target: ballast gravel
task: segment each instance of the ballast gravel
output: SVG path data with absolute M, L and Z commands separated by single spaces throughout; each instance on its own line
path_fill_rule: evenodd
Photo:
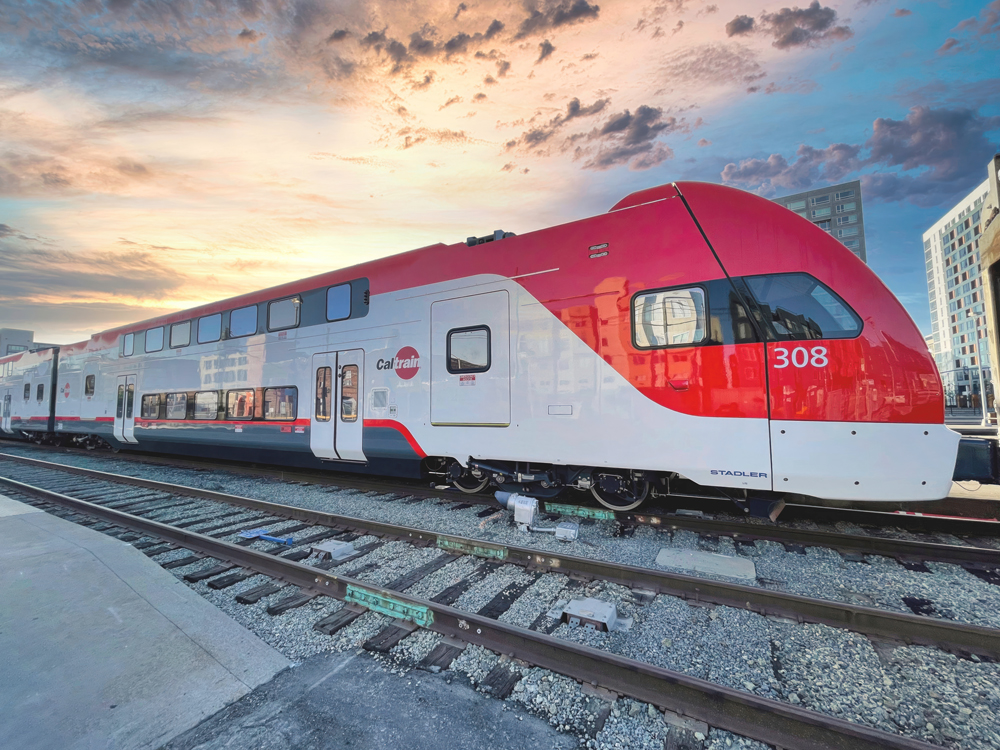
M 603 633 L 562 624 L 554 628 L 553 635 L 725 685 L 950 748 L 1000 748 L 1000 665 L 955 656 L 932 649 L 873 643 L 863 636 L 823 626 L 793 624 L 728 607 L 696 606 L 665 595 L 641 602 L 630 590 L 604 582 L 581 584 L 557 573 L 539 575 L 500 619 L 523 627 L 531 625 L 559 599 L 594 597 L 617 604 L 619 616 L 634 618 L 628 632 Z M 290 484 L 214 471 L 174 469 L 94 456 L 59 455 L 59 462 L 177 483 L 455 535 L 649 567 L 662 546 L 746 556 L 756 565 L 758 587 L 908 612 L 903 596 L 931 602 L 933 615 L 1000 629 L 1000 589 L 955 566 L 928 562 L 929 574 L 911 571 L 889 559 L 870 556 L 863 562 L 849 562 L 835 551 L 809 547 L 801 555 L 777 543 L 734 544 L 732 540 L 642 526 L 620 538 L 616 522 L 582 521 L 579 541 L 566 545 L 550 536 L 517 532 L 506 511 L 480 517 L 482 506 L 453 510 L 464 499 L 411 501 L 383 493 Z M 467 647 L 450 669 L 475 688 L 501 660 L 522 677 L 506 702 L 543 717 L 590 748 L 662 748 L 673 730 L 655 707 L 622 698 L 612 701 L 586 694 L 577 683 L 545 670 L 523 666 L 476 646 Z M 290 586 L 253 605 L 236 604 L 235 595 L 269 580 L 256 576 L 226 589 L 214 591 L 204 581 L 189 585 L 292 659 L 302 659 L 321 650 L 355 650 L 392 621 L 369 611 L 330 638 L 313 630 L 312 624 L 344 606 L 322 597 L 272 618 L 265 608 L 296 591 Z M 360 579 L 381 585 L 434 559 L 440 552 L 389 541 L 367 555 L 333 570 L 343 575 L 355 569 Z M 536 576 L 517 566 L 503 564 L 464 593 L 454 607 L 475 612 L 505 588 L 532 580 Z M 377 660 L 400 674 L 414 668 L 442 639 L 430 631 L 417 631 Z M 470 575 L 484 561 L 462 556 L 416 583 L 408 593 L 427 598 Z M 685 736 L 686 747 L 763 749 L 766 745 L 710 727 L 706 735 Z M 162 521 L 193 516 L 201 505 L 155 512 Z M 211 533 L 238 532 L 251 513 L 226 518 L 227 526 Z M 170 572 L 177 576 L 217 564 L 209 559 Z M 855 533 L 867 530 L 799 522 L 801 526 Z M 186 550 L 174 550 L 154 558 L 161 563 L 188 555 Z M 275 520 L 267 529 L 276 534 L 295 523 Z M 901 530 L 879 530 L 879 534 L 921 538 Z M 205 503 L 206 519 L 191 530 L 214 525 Z M 4 447 L 8 452 L 32 455 L 32 449 Z M 361 537 L 355 548 L 375 539 Z M 542 617 L 540 625 L 557 625 Z

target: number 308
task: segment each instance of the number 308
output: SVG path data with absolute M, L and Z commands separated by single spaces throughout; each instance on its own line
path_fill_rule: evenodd
M 804 347 L 797 347 L 792 350 L 790 358 L 788 349 L 780 347 L 773 350 L 778 360 L 774 365 L 774 369 L 782 369 L 791 364 L 798 368 L 803 368 L 808 366 L 817 367 L 824 367 L 828 365 L 828 351 L 826 347 L 814 347 L 808 350 Z

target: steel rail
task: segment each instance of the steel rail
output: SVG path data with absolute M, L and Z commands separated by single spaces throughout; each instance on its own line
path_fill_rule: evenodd
M 352 592 L 362 591 L 375 599 L 389 598 L 432 615 L 421 623 L 431 631 L 519 659 L 585 683 L 589 683 L 735 733 L 790 750 L 931 750 L 935 745 L 889 733 L 724 686 L 519 627 L 346 577 L 237 545 L 2 477 L 0 481 L 20 491 L 147 535 L 154 536 L 212 557 L 277 578 L 311 593 L 352 601 Z
M 371 520 L 285 505 L 220 492 L 74 467 L 66 467 L 69 473 L 181 495 L 206 499 L 322 526 L 350 529 L 368 534 L 420 543 L 458 553 L 475 555 L 532 569 L 565 574 L 572 577 L 603 580 L 631 588 L 700 602 L 726 606 L 849 630 L 869 636 L 938 648 L 956 653 L 1000 658 L 1000 630 L 939 619 L 814 598 L 710 579 L 510 545 L 505 545 Z M 65 466 L 54 464 L 42 467 L 62 471 Z M 48 464 L 34 459 L 25 459 L 33 464 Z

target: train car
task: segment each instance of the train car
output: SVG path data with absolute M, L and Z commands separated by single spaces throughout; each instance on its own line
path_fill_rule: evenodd
M 948 495 L 960 437 L 945 426 L 942 386 L 935 364 L 910 316 L 869 268 L 833 238 L 783 207 L 741 190 L 700 183 L 674 183 L 631 194 L 605 214 L 517 236 L 503 232 L 453 245 L 439 244 L 99 334 L 64 357 L 69 392 L 55 402 L 55 434 L 101 435 L 116 447 L 398 474 L 434 474 L 469 492 L 502 485 L 544 497 L 569 487 L 591 493 L 609 508 L 628 509 L 681 480 L 719 489 L 737 502 L 794 495 L 852 501 L 932 501 Z
M 20 352 L 0 359 L 0 436 L 21 436 L 37 440 L 53 433 L 54 425 L 52 418 L 58 360 L 58 349 L 52 348 L 35 351 Z

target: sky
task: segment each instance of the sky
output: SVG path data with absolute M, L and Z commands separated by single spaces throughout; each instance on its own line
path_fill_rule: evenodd
M 38 341 L 69 344 L 104 329 L 437 242 L 453 243 L 498 229 L 522 233 L 604 212 L 630 192 L 678 180 L 706 180 L 773 197 L 861 178 L 869 263 L 927 333 L 930 327 L 921 234 L 986 177 L 986 163 L 1000 147 L 1000 2 L 873 0 L 824 2 L 537 0 L 517 2 L 270 0 L 0 0 L 0 327 L 32 328 Z

